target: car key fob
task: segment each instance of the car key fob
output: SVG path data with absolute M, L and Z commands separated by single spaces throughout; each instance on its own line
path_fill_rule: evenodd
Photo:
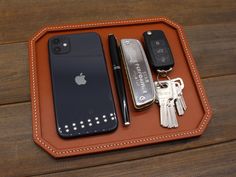
M 149 62 L 153 69 L 158 72 L 159 71 L 168 71 L 172 69 L 174 65 L 174 60 L 167 40 L 163 31 L 159 30 L 150 30 L 152 31 L 147 31 L 143 33 L 145 47 Z

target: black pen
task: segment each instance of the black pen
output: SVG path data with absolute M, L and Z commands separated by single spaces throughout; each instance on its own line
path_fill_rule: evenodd
M 109 34 L 108 37 L 110 53 L 111 58 L 113 67 L 114 76 L 119 99 L 120 107 L 122 113 L 123 121 L 124 125 L 126 126 L 130 125 L 130 120 L 128 108 L 127 100 L 125 91 L 123 77 L 120 62 L 120 57 L 119 50 L 115 36 L 113 34 Z

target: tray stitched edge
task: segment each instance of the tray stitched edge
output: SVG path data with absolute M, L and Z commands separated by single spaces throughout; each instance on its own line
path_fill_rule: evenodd
M 97 150 L 97 149 L 108 150 L 113 147 L 126 145 L 131 144 L 135 144 L 143 142 L 151 143 L 163 141 L 173 138 L 178 139 L 182 137 L 188 137 L 201 135 L 204 129 L 211 118 L 212 112 L 207 99 L 197 70 L 195 62 L 190 54 L 188 45 L 186 40 L 184 34 L 182 27 L 175 23 L 164 17 L 158 17 L 156 18 L 139 19 L 129 20 L 111 21 L 83 24 L 73 25 L 53 26 L 44 28 L 40 31 L 30 40 L 29 47 L 30 48 L 29 55 L 30 53 L 31 85 L 33 93 L 31 93 L 32 100 L 33 124 L 33 137 L 35 142 L 41 146 L 45 147 L 53 156 L 58 157 L 73 155 L 77 152 Z M 131 140 L 123 140 L 116 143 L 106 143 L 102 145 L 94 145 L 83 147 L 75 148 L 64 150 L 58 150 L 43 139 L 41 137 L 40 132 L 41 132 L 40 128 L 39 117 L 40 117 L 39 110 L 39 106 L 38 89 L 36 85 L 37 79 L 36 64 L 34 60 L 35 56 L 35 50 L 34 45 L 35 41 L 41 37 L 45 32 L 54 30 L 77 29 L 87 27 L 91 27 L 111 25 L 121 25 L 133 23 L 133 24 L 143 22 L 160 22 L 162 21 L 175 27 L 181 39 L 181 43 L 184 49 L 185 54 L 190 66 L 191 71 L 194 77 L 193 77 L 199 93 L 200 93 L 201 101 L 204 106 L 205 114 L 198 128 L 194 130 L 181 132 L 172 133 L 164 135 L 151 137 L 139 138 Z

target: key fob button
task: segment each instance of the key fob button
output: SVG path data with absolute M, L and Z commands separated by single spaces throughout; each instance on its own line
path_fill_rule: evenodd
M 159 30 L 154 30 L 150 31 L 144 32 L 143 37 L 144 35 L 144 42 L 146 51 L 148 58 L 150 64 L 154 70 L 168 70 L 174 66 L 174 60 L 166 37 L 163 31 Z

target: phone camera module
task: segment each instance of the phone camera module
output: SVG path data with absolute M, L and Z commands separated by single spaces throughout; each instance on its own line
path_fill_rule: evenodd
M 65 37 L 57 37 L 53 39 L 52 38 L 51 45 L 52 49 L 54 54 L 60 55 L 61 54 L 65 54 L 69 53 L 71 49 L 70 50 L 71 46 L 70 48 L 70 42 L 69 38 Z
M 62 47 L 67 47 L 69 45 L 66 43 L 61 44 L 64 46 Z
M 59 44 L 60 42 L 61 41 L 57 38 L 53 40 L 53 44 Z
M 55 47 L 54 50 L 55 53 L 60 53 L 61 52 L 61 48 L 59 47 Z

